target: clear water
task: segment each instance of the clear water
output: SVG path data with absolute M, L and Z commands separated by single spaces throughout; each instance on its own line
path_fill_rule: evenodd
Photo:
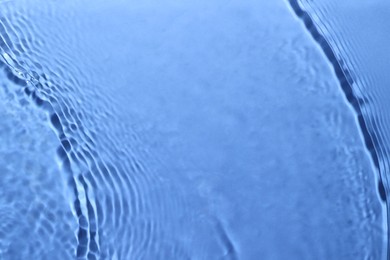
M 146 0 L 80 1 L 0 0 L 0 159 L 0 259 L 348 259 L 387 259 L 388 241 L 386 197 L 388 193 L 387 116 L 390 51 L 388 34 L 390 5 L 384 1 L 332 1 L 284 0 L 264 1 Z

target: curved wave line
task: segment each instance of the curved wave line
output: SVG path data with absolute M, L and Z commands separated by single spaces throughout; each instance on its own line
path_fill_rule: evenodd
M 380 166 L 379 155 L 378 149 L 380 149 L 380 143 L 376 135 L 375 131 L 367 126 L 368 124 L 362 114 L 362 107 L 365 103 L 364 100 L 356 96 L 353 88 L 354 80 L 351 73 L 346 66 L 340 65 L 346 63 L 343 61 L 338 61 L 337 57 L 334 50 L 327 40 L 316 26 L 311 17 L 300 5 L 298 0 L 287 0 L 290 6 L 297 17 L 301 20 L 312 37 L 321 48 L 330 63 L 331 63 L 342 90 L 347 100 L 354 110 L 356 114 L 362 135 L 364 140 L 365 146 L 371 157 L 374 165 L 378 172 L 378 192 L 381 198 L 385 202 L 387 216 L 386 217 L 387 223 L 389 223 L 389 216 L 390 212 L 389 201 L 387 195 L 387 183 L 383 180 L 387 179 L 382 174 Z M 387 229 L 387 243 L 386 258 L 390 260 L 389 247 L 390 249 L 389 239 L 390 233 Z

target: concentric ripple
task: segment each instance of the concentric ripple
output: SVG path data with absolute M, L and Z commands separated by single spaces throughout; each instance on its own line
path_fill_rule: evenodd
M 326 58 L 291 12 L 285 1 L 169 1 L 62 1 L 0 1 L 0 97 L 3 102 L 0 112 L 5 121 L 0 130 L 2 164 L 4 175 L 0 179 L 0 258 L 9 259 L 264 259 L 356 259 L 375 258 L 383 253 L 382 205 L 377 195 L 375 173 L 366 151 L 369 147 L 375 166 L 382 164 L 373 151 L 382 139 L 361 139 L 353 112 L 346 103 L 338 86 L 349 83 L 358 76 L 345 73 L 346 64 L 330 62 L 339 66 L 333 74 Z M 357 110 L 364 98 L 353 99 L 346 97 L 360 117 L 368 107 Z
M 90 119 L 93 123 L 106 121 L 113 109 L 109 103 L 115 103 L 107 97 L 102 97 L 93 85 L 85 90 L 89 78 L 76 68 L 65 54 L 66 48 L 59 49 L 58 61 L 55 49 L 52 54 L 54 60 L 47 60 L 48 54 L 38 51 L 46 39 L 53 39 L 44 31 L 30 26 L 33 17 L 41 16 L 49 19 L 55 15 L 51 6 L 46 6 L 37 13 L 30 13 L 31 9 L 24 9 L 10 8 L 9 15 L 4 15 L 1 20 L 1 45 L 2 61 L 1 65 L 10 81 L 19 87 L 17 92 L 21 99 L 26 97 L 47 114 L 47 119 L 56 134 L 59 144 L 56 152 L 58 161 L 67 188 L 67 195 L 78 226 L 75 232 L 77 240 L 75 257 L 82 259 L 106 259 L 110 256 L 119 259 L 155 259 L 156 254 L 163 259 L 171 254 L 179 256 L 181 249 L 176 245 L 167 245 L 167 253 L 163 253 L 164 248 L 156 247 L 154 243 L 161 234 L 161 226 L 164 222 L 165 207 L 181 208 L 175 202 L 168 206 L 173 197 L 163 198 L 167 192 L 154 193 L 153 189 L 168 189 L 162 184 L 156 184 L 161 180 L 142 163 L 148 155 L 137 148 L 139 141 L 137 135 L 120 123 L 116 126 L 123 132 L 129 132 L 133 147 L 122 147 L 114 136 L 105 136 L 112 139 L 101 140 L 103 145 L 111 150 L 107 153 L 104 148 L 97 150 L 95 143 L 95 133 L 85 126 Z M 89 101 L 84 100 L 104 100 L 100 107 L 95 106 L 87 112 L 82 111 L 78 104 Z M 106 126 L 100 124 L 93 129 L 102 131 Z M 64 39 L 56 38 L 54 43 L 59 45 Z M 160 214 L 159 222 L 150 214 Z M 46 67 L 45 63 L 54 64 L 59 67 Z M 85 89 L 81 97 L 76 89 Z M 121 245 L 117 245 L 117 241 L 127 241 Z M 179 200 L 181 196 L 176 196 L 173 201 Z M 62 23 L 61 16 L 58 22 Z
M 334 1 L 320 1 L 316 2 L 301 0 L 299 1 L 290 1 L 295 11 L 304 21 L 306 26 L 322 47 L 334 67 L 342 88 L 348 101 L 354 109 L 363 135 L 367 149 L 370 153 L 378 173 L 377 179 L 377 192 L 387 208 L 384 212 L 386 221 L 385 225 L 387 246 L 389 249 L 389 203 L 388 199 L 389 189 L 388 177 L 389 173 L 389 159 L 387 124 L 388 120 L 386 111 L 389 100 L 388 89 L 390 78 L 383 68 L 389 66 L 390 51 L 388 46 L 390 41 L 385 32 L 390 25 L 389 18 L 390 4 L 379 1 L 366 2 L 344 1 L 341 5 Z M 389 258 L 389 252 L 387 248 L 385 259 Z

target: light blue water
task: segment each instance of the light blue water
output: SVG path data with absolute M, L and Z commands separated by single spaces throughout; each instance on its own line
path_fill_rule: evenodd
M 387 84 L 390 80 L 385 70 L 390 60 L 389 38 L 386 33 L 390 20 L 388 14 L 390 5 L 380 0 L 351 2 L 291 0 L 259 1 L 206 1 L 140 0 L 88 1 L 0 0 L 0 119 L 0 259 L 281 259 L 387 259 L 387 128 Z

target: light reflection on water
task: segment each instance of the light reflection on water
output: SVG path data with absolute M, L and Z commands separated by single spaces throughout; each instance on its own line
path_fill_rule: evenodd
M 332 64 L 287 1 L 204 1 L 162 2 L 120 1 L 104 2 L 68 0 L 62 3 L 55 1 L 23 1 L 1 2 L 0 37 L 1 64 L 0 87 L 1 106 L 0 149 L 2 176 L 0 194 L 0 259 L 349 259 L 380 258 L 385 252 L 383 206 L 377 193 L 378 174 L 366 145 L 354 110 L 346 99 Z M 360 53 L 347 53 L 353 57 Z

